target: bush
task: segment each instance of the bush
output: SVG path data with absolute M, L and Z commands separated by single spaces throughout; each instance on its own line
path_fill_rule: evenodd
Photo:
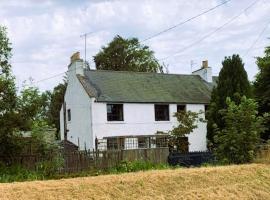
M 46 178 L 41 174 L 39 172 L 33 171 L 28 170 L 20 166 L 16 165 L 17 166 L 6 167 L 2 165 L 0 167 L 0 182 L 9 182 L 22 181 L 37 180 L 41 180 Z
M 233 163 L 238 164 L 250 162 L 255 158 L 256 149 L 259 143 L 260 135 L 266 128 L 263 125 L 266 117 L 257 116 L 258 113 L 257 110 L 258 107 L 256 102 L 252 99 L 248 99 L 244 96 L 241 100 L 239 105 L 227 98 L 227 109 L 221 110 L 221 114 L 225 123 L 223 130 L 216 129 L 216 135 L 214 139 L 217 145 L 215 149 L 215 153 L 219 161 L 223 163 Z

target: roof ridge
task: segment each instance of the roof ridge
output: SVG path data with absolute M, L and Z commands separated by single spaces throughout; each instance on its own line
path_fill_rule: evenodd
M 142 74 L 146 74 L 161 75 L 167 75 L 182 76 L 196 76 L 196 77 L 200 75 L 190 74 L 184 74 L 170 73 L 166 73 L 150 72 L 145 72 L 129 71 L 123 71 L 107 70 L 99 70 L 89 69 L 91 70 L 86 70 L 86 72 L 104 72 L 119 73 L 129 73 Z

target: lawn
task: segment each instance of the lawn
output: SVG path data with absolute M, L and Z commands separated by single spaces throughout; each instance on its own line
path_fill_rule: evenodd
M 184 169 L 157 170 L 142 172 L 120 174 L 118 175 L 105 175 L 93 177 L 76 178 L 56 180 L 7 183 L 0 184 L 0 199 L 21 199 L 25 200 L 32 199 L 95 199 L 156 199 L 270 199 L 270 165 L 260 164 L 251 164 L 247 165 L 240 165 L 216 167 L 208 167 Z

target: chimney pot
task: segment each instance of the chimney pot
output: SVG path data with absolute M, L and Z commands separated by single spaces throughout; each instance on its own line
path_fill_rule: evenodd
M 72 63 L 77 60 L 80 60 L 80 52 L 77 52 L 73 54 L 70 59 L 71 59 L 71 63 Z
M 208 68 L 208 60 L 204 60 L 203 62 L 202 60 L 202 68 Z

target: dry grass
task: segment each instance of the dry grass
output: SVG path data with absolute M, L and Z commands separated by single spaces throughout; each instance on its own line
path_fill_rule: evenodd
M 211 167 L 187 169 L 165 170 L 142 172 L 117 175 L 106 175 L 102 176 L 44 181 L 37 181 L 17 183 L 6 183 L 0 184 L 0 199 L 20 199 L 24 200 L 33 199 L 59 199 L 63 200 L 74 199 L 134 199 L 138 200 L 145 199 L 220 199 L 270 199 L 270 165 L 262 164 L 215 167 Z

